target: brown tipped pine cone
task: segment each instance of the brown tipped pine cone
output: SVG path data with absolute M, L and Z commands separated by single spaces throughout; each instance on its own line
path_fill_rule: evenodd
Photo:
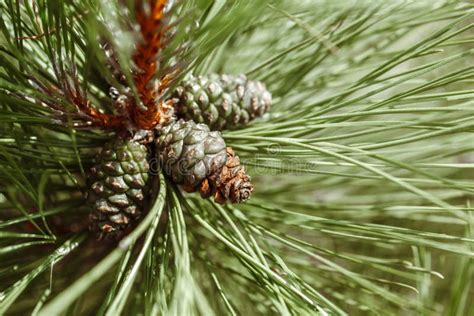
M 105 145 L 97 157 L 97 164 L 91 168 L 88 178 L 89 188 L 87 200 L 92 209 L 90 216 L 90 230 L 97 234 L 98 239 L 120 237 L 123 233 L 135 220 L 139 218 L 143 209 L 149 175 L 148 150 L 146 146 L 130 138 L 118 137 Z
M 264 84 L 258 81 L 253 81 L 249 80 L 243 75 L 236 76 L 212 74 L 208 76 L 189 76 L 177 87 L 172 96 L 176 103 L 175 107 L 178 117 L 188 120 L 192 120 L 198 123 L 205 123 L 213 130 L 234 129 L 245 125 L 251 120 L 264 114 L 269 108 L 271 104 L 271 95 L 266 89 Z
M 166 174 L 172 178 L 175 183 L 182 185 L 187 192 L 194 192 L 199 191 L 204 198 L 214 196 L 215 201 L 222 204 L 228 200 L 233 203 L 245 202 L 249 197 L 253 189 L 250 177 L 245 173 L 245 169 L 231 148 L 227 148 L 222 137 L 218 131 L 211 132 L 208 126 L 204 124 L 197 124 L 192 121 L 180 120 L 165 127 L 161 130 L 160 135 L 156 140 L 156 149 L 162 168 Z

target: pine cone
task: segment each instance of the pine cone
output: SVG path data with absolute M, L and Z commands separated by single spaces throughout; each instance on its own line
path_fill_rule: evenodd
M 89 188 L 87 200 L 92 209 L 90 216 L 90 230 L 97 234 L 99 239 L 111 237 L 115 238 L 120 237 L 133 221 L 139 218 L 144 204 L 149 167 L 147 147 L 132 139 L 118 137 L 105 145 L 97 158 L 97 164 L 91 168 L 89 175 Z
M 175 107 L 179 117 L 184 119 L 206 124 L 213 130 L 234 129 L 245 125 L 251 120 L 264 114 L 269 108 L 271 104 L 271 95 L 266 89 L 263 83 L 256 81 L 250 81 L 243 75 L 236 76 L 212 74 L 208 76 L 190 76 L 183 81 L 181 85 L 177 87 L 172 96 L 176 103 Z
M 172 178 L 175 183 L 182 185 L 187 192 L 200 192 L 202 197 L 206 198 L 213 195 L 216 202 L 223 203 L 228 200 L 234 203 L 244 202 L 249 198 L 253 188 L 250 177 L 245 173 L 245 168 L 240 165 L 240 161 L 231 148 L 227 148 L 222 137 L 218 131 L 211 132 L 208 126 L 204 124 L 197 124 L 192 121 L 180 120 L 163 128 L 160 135 L 156 140 L 156 148 L 162 168 L 166 174 Z

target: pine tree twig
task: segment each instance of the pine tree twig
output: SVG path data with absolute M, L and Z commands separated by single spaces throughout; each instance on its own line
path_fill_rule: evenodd
M 158 59 L 159 55 L 169 42 L 170 38 L 170 31 L 175 27 L 175 23 L 168 23 L 166 16 L 165 7 L 167 4 L 167 0 L 157 0 L 155 1 L 149 1 L 149 14 L 145 13 L 143 5 L 141 1 L 136 1 L 135 7 L 137 19 L 140 29 L 140 33 L 142 37 L 142 42 L 138 44 L 135 52 L 132 58 L 137 68 L 134 79 L 142 104 L 136 105 L 133 110 L 133 114 L 135 123 L 139 128 L 150 129 L 159 124 L 163 124 L 169 120 L 171 116 L 172 107 L 168 102 L 164 102 L 158 99 L 168 87 L 175 77 L 177 73 L 177 69 L 170 69 L 172 72 L 163 73 L 159 79 L 155 79 L 156 72 L 161 72 L 161 61 Z
M 0 280 L 11 287 L 0 292 L 0 314 L 88 314 L 121 313 L 125 315 L 187 314 L 289 315 L 338 314 L 474 314 L 472 300 L 473 210 L 469 202 L 473 195 L 472 96 L 472 39 L 468 34 L 473 7 L 466 0 L 398 1 L 375 2 L 313 1 L 108 1 L 0 0 L 0 236 Z M 252 78 L 264 82 L 275 97 L 271 112 L 250 126 L 222 133 L 227 144 L 238 151 L 258 190 L 249 203 L 221 207 L 194 194 L 181 194 L 161 176 L 162 191 L 147 215 L 114 250 L 109 243 L 89 243 L 72 253 L 80 233 L 57 251 L 35 241 L 52 240 L 39 221 L 48 222 L 57 238 L 57 248 L 67 235 L 83 229 L 86 211 L 81 191 L 83 165 L 93 164 L 93 154 L 111 134 L 90 128 L 107 129 L 103 115 L 125 121 L 111 132 L 134 128 L 137 122 L 152 127 L 165 115 L 156 116 L 183 74 L 188 72 L 198 75 L 252 73 Z M 80 21 L 71 18 L 78 12 L 90 12 Z M 67 254 L 66 263 L 59 269 L 54 265 Z M 153 11 L 158 9 L 159 23 L 154 24 Z M 143 16 L 136 15 L 133 4 L 139 5 Z M 148 28 L 154 32 L 148 37 L 142 31 Z M 160 151 L 152 146 L 152 158 Z
M 66 125 L 73 121 L 73 126 L 85 128 L 97 127 L 117 129 L 123 126 L 123 121 L 119 116 L 102 113 L 95 109 L 92 104 L 82 93 L 76 68 L 73 65 L 71 70 L 63 72 L 56 71 L 57 76 L 62 80 L 58 81 L 59 87 L 52 84 L 46 85 L 42 83 L 38 80 L 32 77 L 30 79 L 42 92 L 51 97 L 52 99 L 40 98 L 39 102 L 53 111 L 55 117 L 52 121 Z M 65 98 L 77 107 L 75 112 L 68 111 L 60 102 L 53 101 Z

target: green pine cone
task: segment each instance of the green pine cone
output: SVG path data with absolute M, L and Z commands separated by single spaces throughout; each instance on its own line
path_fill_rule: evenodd
M 271 104 L 271 95 L 266 89 L 263 83 L 249 80 L 243 75 L 236 76 L 212 74 L 208 76 L 197 76 L 189 75 L 176 89 L 171 97 L 176 100 L 176 110 L 178 117 L 188 120 L 192 120 L 198 123 L 206 123 L 212 130 L 235 129 L 244 126 L 251 120 L 264 114 L 269 108 Z
M 211 132 L 207 126 L 203 124 L 197 124 L 192 121 L 180 120 L 163 128 L 159 137 L 156 142 L 160 163 L 166 174 L 170 176 L 175 183 L 182 185 L 190 191 L 198 187 L 202 180 L 204 180 L 208 175 L 220 170 L 226 161 L 226 144 L 218 131 Z
M 146 146 L 130 138 L 118 137 L 105 145 L 97 157 L 97 164 L 91 168 L 88 179 L 89 187 L 87 200 L 92 209 L 90 216 L 90 230 L 97 234 L 99 239 L 111 237 L 115 238 L 120 237 L 133 221 L 139 218 L 143 209 L 149 175 L 148 150 Z
M 231 202 L 238 203 L 246 201 L 250 196 L 253 189 L 250 178 L 246 173 L 238 158 L 230 147 L 227 147 L 219 131 L 211 131 L 206 124 L 197 124 L 192 121 L 185 121 L 181 119 L 163 128 L 160 132 L 160 136 L 155 139 L 157 152 L 161 166 L 165 174 L 171 177 L 176 184 L 180 184 L 188 192 L 200 192 L 201 196 L 205 198 L 213 196 L 215 201 L 219 203 Z

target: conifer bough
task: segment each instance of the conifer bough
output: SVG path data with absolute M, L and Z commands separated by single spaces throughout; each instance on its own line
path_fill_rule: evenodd
M 176 89 L 172 95 L 176 103 L 176 111 L 178 116 L 186 120 L 192 120 L 198 123 L 206 123 L 212 130 L 235 129 L 244 126 L 250 121 L 263 115 L 269 108 L 271 104 L 271 95 L 263 83 L 256 81 L 248 80 L 245 75 L 231 76 L 233 75 L 225 75 L 212 74 L 205 76 L 195 76 L 191 75 L 182 82 Z
M 140 142 L 137 136 L 143 130 L 155 137 L 156 157 L 160 160 L 163 171 L 188 192 L 199 192 L 204 199 L 213 196 L 217 203 L 241 203 L 250 197 L 253 187 L 240 161 L 231 148 L 227 147 L 219 132 L 210 130 L 234 129 L 241 127 L 268 110 L 271 102 L 271 96 L 262 82 L 248 80 L 244 75 L 236 76 L 212 74 L 208 76 L 190 76 L 173 92 L 171 98 L 165 99 L 164 94 L 180 72 L 179 62 L 165 70 L 159 56 L 166 47 L 173 28 L 165 11 L 166 0 L 152 1 L 147 5 L 136 1 L 135 11 L 137 23 L 140 31 L 134 53 L 130 56 L 135 65 L 130 71 L 139 98 L 134 98 L 122 75 L 118 78 L 124 89 L 110 88 L 115 114 L 101 114 L 90 107 L 78 106 L 79 110 L 89 109 L 103 129 L 117 131 L 117 137 L 105 145 L 89 175 L 88 201 L 92 209 L 90 217 L 90 229 L 100 237 L 121 237 L 144 210 L 144 201 L 147 196 L 147 186 L 149 166 L 148 147 L 152 139 Z M 121 73 L 113 46 L 106 43 L 104 47 L 110 63 L 110 69 L 116 77 Z M 175 121 L 174 112 L 183 120 Z
M 180 120 L 163 128 L 159 136 L 156 140 L 156 150 L 165 173 L 172 178 L 175 183 L 181 184 L 187 192 L 199 191 L 203 198 L 213 196 L 216 202 L 223 203 L 228 200 L 234 203 L 239 203 L 247 200 L 253 190 L 250 177 L 246 174 L 245 169 L 240 163 L 239 159 L 230 147 L 227 147 L 220 133 L 216 131 L 211 132 L 208 126 L 204 124 L 197 124 L 192 121 Z

